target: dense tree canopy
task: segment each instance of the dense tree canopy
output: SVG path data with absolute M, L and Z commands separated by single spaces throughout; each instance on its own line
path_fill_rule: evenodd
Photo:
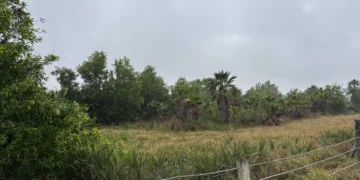
M 93 146 L 99 136 L 98 131 L 86 128 L 90 122 L 86 112 L 86 108 L 79 105 L 78 103 L 65 100 L 62 93 L 48 91 L 43 85 L 46 80 L 44 71 L 44 67 L 59 59 L 54 55 L 43 57 L 33 54 L 32 46 L 40 40 L 36 35 L 39 30 L 34 28 L 33 23 L 34 21 L 26 10 L 26 4 L 17 0 L 0 1 L 0 99 L 0 179 L 39 179 L 47 176 L 51 173 L 60 175 L 71 175 L 69 167 L 73 164 L 75 159 L 80 156 L 82 151 Z M 62 69 L 58 69 L 59 76 L 61 76 L 62 88 L 70 88 L 74 87 L 73 78 L 63 74 Z
M 255 124 L 280 125 L 280 116 L 290 119 L 298 119 L 315 113 L 326 114 L 339 114 L 351 109 L 357 111 L 359 106 L 358 102 L 360 91 L 358 80 L 350 81 L 347 88 L 351 99 L 347 98 L 346 93 L 340 85 L 333 84 L 320 87 L 313 85 L 303 91 L 294 88 L 285 94 L 281 93 L 277 85 L 269 81 L 254 84 L 255 86 L 244 92 L 233 84 L 237 76 L 231 76 L 230 72 L 221 70 L 210 77 L 190 81 L 185 78 L 181 77 L 173 85 L 167 86 L 161 76 L 156 73 L 155 66 L 147 65 L 142 72 L 136 72 L 130 63 L 129 59 L 125 57 L 123 59 L 115 60 L 114 69 L 109 71 L 105 66 L 107 57 L 104 52 L 94 52 L 90 59 L 78 67 L 77 71 L 84 80 L 83 84 L 79 85 L 74 80 L 77 74 L 66 68 L 58 68 L 52 75 L 56 75 L 62 89 L 68 89 L 66 93 L 81 93 L 73 100 L 89 106 L 89 115 L 97 119 L 99 123 L 111 124 L 139 120 L 164 120 L 172 118 L 197 120 L 199 118 L 238 124 Z

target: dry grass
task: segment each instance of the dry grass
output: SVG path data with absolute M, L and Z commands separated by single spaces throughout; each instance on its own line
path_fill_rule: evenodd
M 111 142 L 117 142 L 121 141 L 130 146 L 135 146 L 148 152 L 154 152 L 159 149 L 167 147 L 176 148 L 188 148 L 194 145 L 217 144 L 223 143 L 225 139 L 230 139 L 234 141 L 242 140 L 246 140 L 250 141 L 259 139 L 263 137 L 268 138 L 270 137 L 275 138 L 284 138 L 299 137 L 305 140 L 310 140 L 318 138 L 322 132 L 332 130 L 330 131 L 353 127 L 354 119 L 358 119 L 360 115 L 343 115 L 341 116 L 323 116 L 313 119 L 307 119 L 289 122 L 277 127 L 263 126 L 244 128 L 240 128 L 227 131 L 208 131 L 186 132 L 179 132 L 159 130 L 133 129 L 124 129 L 120 127 L 104 127 L 100 128 L 102 135 L 107 138 Z
M 247 159 L 252 163 L 263 162 L 309 151 L 319 147 L 344 141 L 354 137 L 353 127 L 354 119 L 358 119 L 360 115 L 343 115 L 341 116 L 322 116 L 317 118 L 291 121 L 277 127 L 264 126 L 240 128 L 230 130 L 185 132 L 181 131 L 172 131 L 163 128 L 165 123 L 155 125 L 150 123 L 146 124 L 138 123 L 129 125 L 99 128 L 104 136 L 111 142 L 121 142 L 122 146 L 113 146 L 119 147 L 113 154 L 118 164 L 126 168 L 121 171 L 129 180 L 136 174 L 138 179 L 149 177 L 156 179 L 179 175 L 203 173 L 234 167 L 236 160 Z M 258 179 L 293 169 L 325 159 L 350 149 L 353 145 L 353 140 L 343 145 L 288 160 L 252 167 L 251 172 L 252 179 Z M 279 179 L 307 179 L 311 180 L 326 179 L 326 175 L 353 163 L 357 160 L 343 156 L 326 162 L 314 167 L 281 176 Z M 337 174 L 334 178 L 345 177 L 345 179 L 357 179 L 354 177 L 360 177 L 360 173 L 354 168 Z M 222 174 L 218 178 L 231 179 L 236 177 L 236 172 Z M 100 162 L 108 164 L 107 160 L 103 158 L 98 158 Z M 113 174 L 112 168 L 105 169 L 109 175 Z M 100 149 L 100 153 L 109 154 L 105 149 Z M 209 175 L 208 179 L 218 179 Z

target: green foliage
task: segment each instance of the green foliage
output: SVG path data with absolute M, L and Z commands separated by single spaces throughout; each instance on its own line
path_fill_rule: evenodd
M 352 108 L 357 111 L 359 111 L 360 109 L 360 81 L 356 79 L 354 79 L 349 82 L 348 83 L 348 95 L 352 95 L 351 96 L 350 100 L 352 104 Z
M 220 118 L 221 120 L 220 113 L 218 110 L 216 103 L 208 102 L 202 104 L 200 114 L 200 119 L 207 120 L 215 122 L 219 122 Z
M 344 113 L 348 107 L 347 106 L 347 100 L 342 89 L 340 85 L 334 84 L 330 85 L 326 85 L 323 89 L 322 87 L 318 88 L 319 87 L 313 86 L 311 87 L 306 90 L 307 94 L 312 104 L 311 111 L 316 112 L 335 114 L 337 114 Z
M 122 121 L 135 121 L 139 114 L 140 109 L 143 102 L 143 97 L 140 96 L 141 90 L 141 84 L 137 79 L 136 74 L 133 67 L 132 67 L 128 58 L 124 57 L 124 58 L 116 60 L 114 66 L 114 71 L 110 71 L 109 80 L 105 85 L 104 89 L 104 93 L 107 101 L 105 101 L 104 105 L 106 114 L 104 115 L 107 123 L 118 123 Z
M 144 102 L 141 107 L 141 113 L 143 118 L 148 119 L 152 119 L 156 117 L 158 115 L 163 115 L 167 110 L 167 106 L 163 103 L 167 102 L 169 97 L 169 93 L 165 83 L 162 77 L 158 76 L 155 70 L 155 67 L 148 65 L 150 66 L 146 66 L 144 70 L 139 74 L 138 78 L 142 86 L 141 95 L 144 99 Z
M 332 84 L 334 85 L 326 85 L 324 90 L 326 95 L 329 97 L 330 101 L 330 112 L 334 114 L 340 114 L 345 112 L 348 107 L 347 106 L 347 100 L 345 96 L 341 86 L 336 84 Z
M 62 68 L 56 67 L 56 70 L 50 73 L 53 74 L 51 75 L 57 76 L 57 80 L 59 83 L 61 87 L 61 90 L 66 91 L 66 93 L 65 97 L 70 100 L 77 100 L 79 95 L 80 95 L 79 83 L 76 82 L 77 74 L 72 70 L 68 68 Z
M 345 128 L 335 131 L 326 131 L 322 133 L 320 137 L 322 145 L 327 145 L 342 142 L 347 140 L 350 139 L 355 136 L 353 129 L 354 128 Z
M 210 101 L 210 96 L 207 88 L 203 80 L 198 79 L 193 81 L 188 81 L 184 78 L 179 78 L 174 86 L 170 86 L 170 96 L 171 100 L 170 103 L 171 109 L 173 114 L 176 114 L 181 120 L 189 118 L 192 119 L 198 119 L 201 114 L 201 109 L 203 104 L 208 104 Z
M 105 124 L 117 124 L 127 121 L 133 122 L 139 118 L 162 120 L 176 114 L 182 120 L 174 119 L 168 122 L 168 127 L 172 130 L 182 131 L 203 130 L 232 130 L 232 125 L 219 123 L 219 119 L 228 124 L 230 120 L 236 125 L 247 125 L 258 124 L 273 120 L 278 113 L 283 113 L 298 119 L 309 111 L 331 114 L 345 113 L 350 104 L 357 110 L 360 105 L 359 80 L 353 80 L 348 83 L 348 91 L 352 98 L 348 101 L 341 87 L 335 84 L 322 87 L 311 86 L 304 92 L 292 90 L 283 97 L 277 86 L 269 81 L 257 84 L 243 95 L 241 90 L 232 84 L 237 76 L 230 76 L 230 72 L 222 71 L 215 73 L 213 78 L 198 79 L 191 81 L 181 78 L 171 87 L 167 88 L 165 82 L 156 72 L 154 66 L 147 66 L 141 73 L 137 73 L 126 57 L 115 60 L 112 71 L 107 69 L 107 56 L 105 52 L 96 51 L 85 61 L 77 67 L 77 73 L 66 67 L 57 67 L 52 73 L 61 85 L 61 91 L 48 91 L 44 86 L 46 79 L 44 67 L 59 59 L 56 55 L 38 56 L 33 54 L 33 45 L 41 40 L 36 34 L 42 31 L 34 27 L 34 21 L 26 10 L 26 4 L 17 0 L 1 0 L 0 5 L 0 157 L 0 179 L 39 179 L 51 176 L 56 179 L 158 179 L 178 174 L 201 173 L 234 167 L 236 160 L 246 158 L 254 162 L 267 159 L 264 154 L 279 149 L 294 153 L 306 152 L 316 148 L 314 142 L 304 142 L 297 139 L 276 143 L 271 139 L 262 139 L 254 144 L 244 141 L 232 144 L 232 137 L 225 139 L 225 144 L 220 147 L 211 146 L 205 147 L 198 146 L 187 149 L 165 149 L 154 154 L 149 154 L 137 149 L 131 149 L 119 144 L 100 143 L 101 139 L 99 131 L 94 128 L 94 121 Z M 352 131 L 344 130 L 335 133 L 326 132 L 320 137 L 323 143 L 343 141 L 352 137 Z M 265 167 L 252 176 L 258 177 L 268 175 L 263 169 L 282 170 L 283 166 Z M 312 170 L 308 178 L 322 178 L 324 173 Z M 120 142 L 132 140 L 127 133 L 121 133 Z M 222 176 L 230 179 L 234 177 L 234 173 L 226 173 Z M 143 140 L 135 142 L 137 147 L 145 146 Z M 78 72 L 84 83 L 80 84 L 76 81 Z M 152 128 L 157 125 L 147 127 Z
M 247 125 L 257 125 L 261 124 L 261 123 L 264 118 L 264 116 L 265 112 L 261 112 L 264 110 L 260 109 L 252 108 L 232 107 L 230 111 L 231 117 L 233 122 L 236 126 Z
M 214 73 L 214 77 L 209 83 L 209 88 L 214 100 L 216 100 L 220 114 L 224 122 L 225 123 L 229 123 L 230 114 L 229 110 L 230 110 L 229 98 L 227 97 L 229 96 L 228 91 L 229 89 L 234 87 L 233 83 L 234 81 L 237 77 L 235 76 L 231 76 L 230 78 L 230 72 L 226 72 L 222 70 L 216 73 Z
M 1 12 L 0 43 L 0 73 L 1 77 L 0 90 L 0 177 L 7 179 L 39 179 L 50 174 L 60 176 L 66 174 L 70 174 L 70 166 L 74 164 L 74 158 L 81 156 L 83 151 L 90 148 L 94 148 L 99 138 L 99 132 L 90 126 L 90 120 L 85 112 L 85 108 L 74 102 L 69 102 L 65 100 L 61 93 L 47 92 L 43 86 L 45 79 L 44 67 L 57 60 L 57 56 L 51 55 L 44 57 L 32 55 L 32 45 L 40 40 L 35 34 L 39 31 L 33 27 L 33 20 L 28 12 L 26 12 L 26 4 L 17 0 L 7 0 L 0 3 Z
M 103 52 L 99 52 L 95 51 L 89 58 L 89 60 L 80 65 L 77 69 L 80 75 L 84 80 L 84 84 L 81 86 L 79 102 L 89 106 L 88 112 L 91 117 L 97 119 L 98 122 L 104 124 L 117 124 L 126 121 L 134 121 L 138 118 L 140 109 L 144 99 L 141 95 L 142 89 L 141 81 L 138 80 L 137 75 L 128 58 L 124 57 L 124 58 L 117 59 L 113 65 L 114 69 L 109 71 L 106 68 L 107 55 Z M 59 81 L 61 84 L 61 73 L 57 73 L 60 74 Z M 65 68 L 61 70 L 67 69 Z
M 251 120 L 256 122 L 260 122 L 268 124 L 278 123 L 276 122 L 270 122 L 273 117 L 278 113 L 282 112 L 284 107 L 284 103 L 281 94 L 276 85 L 271 83 L 269 80 L 264 83 L 259 83 L 254 87 L 250 88 L 245 94 L 243 98 L 243 101 L 241 109 L 243 109 L 238 113 L 237 118 L 245 118 L 243 119 L 238 119 L 237 122 L 244 122 L 247 124 L 251 124 Z M 276 118 L 275 121 L 279 121 Z M 257 112 L 257 114 L 254 113 Z
M 285 109 L 286 114 L 295 119 L 300 118 L 304 116 L 309 112 L 311 105 L 310 101 L 309 100 L 306 96 L 304 92 L 302 92 L 297 89 L 293 89 L 288 92 L 285 97 L 285 101 L 284 103 L 285 107 L 284 111 Z
M 5 99 L 1 104 L 1 124 L 4 140 L 1 145 L 0 153 L 4 155 L 0 161 L 3 166 L 5 178 L 14 176 L 19 177 L 34 177 L 41 174 L 50 173 L 50 170 L 58 169 L 61 170 L 70 159 L 66 159 L 77 155 L 82 149 L 94 146 L 99 134 L 98 132 L 84 127 L 90 120 L 84 112 L 85 109 L 76 103 L 71 103 L 64 101 L 56 95 L 52 97 L 41 88 L 29 81 L 24 81 L 24 83 L 18 83 L 2 90 L 6 94 Z M 18 95 L 22 95 L 24 99 L 16 99 Z
M 81 78 L 85 81 L 81 88 L 81 95 L 79 101 L 85 104 L 89 107 L 88 114 L 89 112 L 90 117 L 100 119 L 98 120 L 103 121 L 102 117 L 104 113 L 104 109 L 103 102 L 105 98 L 106 94 L 103 92 L 103 88 L 104 84 L 108 77 L 108 73 L 106 69 L 106 60 L 107 58 L 105 53 L 96 51 L 87 59 L 89 60 L 82 63 L 84 64 L 77 66 L 77 70 Z

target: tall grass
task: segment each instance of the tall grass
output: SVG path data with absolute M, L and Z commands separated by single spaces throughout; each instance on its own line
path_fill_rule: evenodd
M 237 160 L 243 159 L 247 159 L 252 163 L 267 161 L 291 155 L 310 151 L 324 145 L 342 141 L 353 137 L 354 135 L 343 129 L 333 132 L 325 132 L 318 138 L 318 141 L 310 140 L 305 140 L 300 137 L 291 137 L 287 138 L 279 137 L 262 138 L 254 141 L 235 141 L 230 137 L 224 138 L 222 145 L 216 145 L 209 143 L 205 145 L 195 145 L 185 149 L 167 147 L 151 153 L 132 147 L 109 145 L 97 150 L 89 151 L 84 163 L 91 173 L 91 178 L 96 179 L 109 179 L 113 180 L 122 179 L 132 179 L 136 180 L 149 179 L 160 179 L 173 176 L 191 174 L 203 173 L 222 170 L 235 167 Z M 283 161 L 252 167 L 251 170 L 252 178 L 257 179 L 281 172 L 290 170 L 331 156 L 351 148 L 352 144 L 347 142 L 347 144 L 327 150 L 311 153 L 305 156 Z M 345 157 L 346 158 L 338 158 L 317 166 L 279 177 L 278 179 L 323 179 L 328 172 L 355 161 Z M 236 171 L 197 178 L 192 179 L 236 179 Z M 352 173 L 356 176 L 360 173 Z

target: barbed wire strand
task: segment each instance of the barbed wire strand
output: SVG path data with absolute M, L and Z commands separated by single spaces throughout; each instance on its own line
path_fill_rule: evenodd
M 313 150 L 303 153 L 278 159 L 273 160 L 265 162 L 257 163 L 249 165 L 249 167 L 261 165 L 279 161 L 286 160 L 292 158 L 293 158 L 307 154 L 325 149 L 343 144 L 344 144 L 353 140 L 357 139 L 358 138 L 353 138 L 339 143 L 323 147 Z M 232 169 L 228 169 L 214 172 L 205 173 L 201 173 L 192 175 L 184 175 L 178 176 L 162 179 L 163 180 L 169 180 L 181 178 L 194 177 L 204 176 L 222 173 L 232 171 L 238 169 L 236 168 L 230 168 Z M 337 157 L 352 151 L 353 150 L 358 149 L 356 148 L 350 150 L 327 159 L 322 160 L 312 164 L 286 172 L 273 175 L 266 178 L 277 177 L 275 176 L 281 175 L 299 170 L 316 164 L 333 158 Z M 254 155 L 258 153 L 255 153 L 251 155 Z
M 281 161 L 297 157 L 308 154 L 314 152 L 329 148 L 343 144 L 344 144 L 353 140 L 357 139 L 358 138 L 354 138 L 347 140 L 339 143 L 323 147 L 317 149 L 302 153 L 290 156 L 283 158 L 273 160 L 265 162 L 262 162 L 248 165 L 251 167 L 255 166 L 262 165 L 275 162 Z
M 328 177 L 332 176 L 337 173 L 341 171 L 345 170 L 354 166 L 360 164 L 360 162 L 358 162 L 353 164 L 352 164 L 343 168 L 333 172 L 333 173 L 327 175 L 326 177 Z
M 225 172 L 233 171 L 237 169 L 238 168 L 230 168 L 232 169 L 227 169 L 219 171 L 206 173 L 202 173 L 191 175 L 185 175 L 172 177 L 164 179 L 161 180 L 169 180 L 181 178 L 194 177 L 205 176 L 210 175 L 217 174 Z
M 306 168 L 320 163 L 323 162 L 330 160 L 345 154 L 357 149 L 359 148 L 354 148 L 352 149 L 351 149 L 347 151 L 336 155 L 322 160 L 318 161 L 314 163 L 303 166 L 292 170 L 280 173 L 273 175 L 260 179 L 260 180 L 264 180 L 279 176 L 293 172 L 303 169 L 305 169 Z

